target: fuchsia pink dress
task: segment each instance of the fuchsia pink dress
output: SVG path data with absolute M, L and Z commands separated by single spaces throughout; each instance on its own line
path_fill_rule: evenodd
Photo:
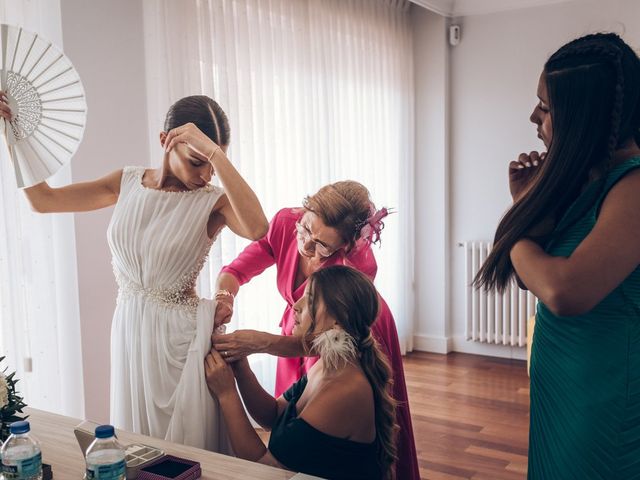
M 277 264 L 277 288 L 287 303 L 280 325 L 283 335 L 291 335 L 294 324 L 293 305 L 304 294 L 306 280 L 294 290 L 294 285 L 300 257 L 298 250 L 295 224 L 304 213 L 299 209 L 286 208 L 279 211 L 272 220 L 267 235 L 263 238 L 250 244 L 232 263 L 222 269 L 223 272 L 233 275 L 241 285 L 246 283 L 272 265 Z M 398 438 L 398 459 L 395 477 L 399 480 L 416 480 L 420 478 L 400 349 L 395 322 L 386 302 L 380 296 L 380 314 L 372 328 L 372 333 L 389 360 L 393 374 L 393 397 L 398 402 L 397 421 L 400 427 Z M 278 397 L 302 376 L 317 361 L 317 357 L 279 357 L 276 375 L 276 397 Z M 324 266 L 343 264 L 354 267 L 374 280 L 377 270 L 377 265 L 371 247 L 359 248 L 347 255 L 335 254 L 327 259 Z

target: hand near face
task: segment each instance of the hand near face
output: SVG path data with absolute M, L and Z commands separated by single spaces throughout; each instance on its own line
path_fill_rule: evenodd
M 235 377 L 232 369 L 215 349 L 211 349 L 210 353 L 205 358 L 205 376 L 207 384 L 212 394 L 219 398 L 231 392 L 235 392 Z
M 188 123 L 179 127 L 170 130 L 167 134 L 163 144 L 166 152 L 170 152 L 175 146 L 181 143 L 186 145 L 192 151 L 202 160 L 209 161 L 220 147 L 208 137 L 193 123 Z
M 514 202 L 518 201 L 529 189 L 532 185 L 532 181 L 539 171 L 546 158 L 546 152 L 538 153 L 537 151 L 533 151 L 528 154 L 524 153 L 520 154 L 518 160 L 510 162 L 509 167 L 509 182 L 510 192 Z

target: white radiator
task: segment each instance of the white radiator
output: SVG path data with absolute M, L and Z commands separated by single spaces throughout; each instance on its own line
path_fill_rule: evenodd
M 465 303 L 466 307 L 466 340 L 487 343 L 522 347 L 526 345 L 527 331 L 527 319 L 534 314 L 537 301 L 536 297 L 529 292 L 519 288 L 514 280 L 502 294 L 494 290 L 475 289 L 472 284 L 476 274 L 487 257 L 491 247 L 489 242 L 464 242 L 460 245 L 465 249 L 465 259 L 466 273 L 465 277 L 466 287 Z

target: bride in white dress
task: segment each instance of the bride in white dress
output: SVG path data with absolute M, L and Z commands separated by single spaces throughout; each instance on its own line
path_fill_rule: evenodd
M 45 182 L 24 190 L 33 208 L 39 212 L 74 212 L 94 210 L 116 204 L 107 234 L 119 292 L 112 325 L 111 342 L 111 421 L 116 427 L 218 452 L 229 453 L 229 445 L 217 406 L 206 385 L 203 361 L 211 346 L 210 339 L 214 326 L 215 301 L 197 298 L 194 285 L 215 237 L 226 224 L 237 235 L 256 240 L 267 232 L 268 223 L 257 197 L 229 161 L 226 154 L 230 133 L 226 116 L 217 103 L 204 95 L 182 98 L 170 108 L 160 138 L 165 151 L 162 168 L 127 167 L 94 181 L 53 188 Z M 224 189 L 209 183 L 213 174 L 218 176 Z M 3 116 L 10 115 L 7 105 L 2 103 L 0 109 Z

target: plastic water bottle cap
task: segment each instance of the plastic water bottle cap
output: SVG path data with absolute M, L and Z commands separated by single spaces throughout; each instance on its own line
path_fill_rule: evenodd
M 13 434 L 22 434 L 26 433 L 30 431 L 30 425 L 28 421 L 18 421 L 11 424 L 10 425 L 10 433 Z
M 110 425 L 102 425 L 95 428 L 95 436 L 100 439 L 105 438 L 113 437 L 114 435 L 114 427 Z

